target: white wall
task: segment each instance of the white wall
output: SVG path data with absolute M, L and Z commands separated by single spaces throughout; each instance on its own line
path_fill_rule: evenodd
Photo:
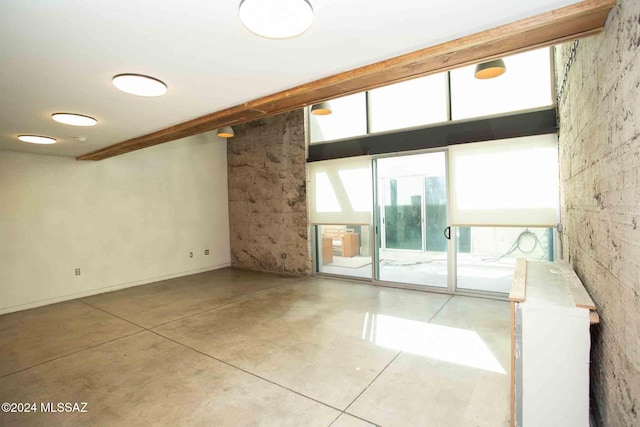
M 0 314 L 74 298 L 230 265 L 226 141 L 210 133 L 196 136 L 97 162 L 79 162 L 72 158 L 0 151 Z M 75 276 L 74 268 L 81 268 L 81 276 Z M 210 249 L 210 255 L 204 256 L 204 249 Z M 195 257 L 188 257 L 191 250 Z

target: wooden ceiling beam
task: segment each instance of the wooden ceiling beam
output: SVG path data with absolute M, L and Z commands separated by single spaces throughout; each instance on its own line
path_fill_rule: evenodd
M 298 86 L 239 105 L 209 114 L 148 134 L 115 144 L 111 146 L 77 157 L 77 160 L 100 160 L 163 143 L 213 130 L 223 126 L 234 125 L 274 115 L 338 97 L 359 92 L 488 60 L 588 36 L 600 32 L 604 26 L 609 12 L 616 4 L 616 0 L 585 0 L 568 6 L 434 46 L 392 58 Z

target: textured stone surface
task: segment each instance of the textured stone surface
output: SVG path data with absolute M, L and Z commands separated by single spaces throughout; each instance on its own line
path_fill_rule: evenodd
M 306 197 L 304 114 L 301 109 L 263 120 L 259 120 L 239 126 L 235 129 L 235 137 L 228 140 L 228 171 L 231 256 L 233 266 L 268 271 L 273 271 L 307 275 L 311 273 L 311 262 L 308 238 L 308 223 Z M 286 259 L 281 259 L 281 253 L 286 254 Z
M 603 34 L 580 41 L 559 105 L 560 119 L 560 167 L 562 216 L 565 229 L 563 240 L 564 257 L 571 262 L 596 304 L 601 317 L 601 323 L 592 329 L 592 350 L 591 383 L 594 411 L 601 426 L 623 426 L 640 425 L 640 226 L 640 80 L 640 1 L 622 0 L 611 13 Z M 572 42 L 556 49 L 556 69 L 558 83 L 562 81 Z

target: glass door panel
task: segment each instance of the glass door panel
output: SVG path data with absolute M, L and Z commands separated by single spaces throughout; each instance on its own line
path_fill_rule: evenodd
M 444 151 L 425 154 L 393 157 L 377 159 L 376 169 L 377 173 L 377 228 L 376 244 L 377 280 L 442 287 L 448 287 L 447 262 L 448 241 L 444 234 L 447 224 L 446 157 Z
M 446 202 L 447 194 L 446 181 L 444 176 L 430 176 L 425 178 L 425 196 L 426 229 L 426 250 L 436 252 L 447 252 L 447 240 L 443 232 L 447 227 L 447 207 Z
M 422 250 L 422 198 L 421 179 L 416 177 L 398 177 L 384 180 L 385 200 L 383 222 L 385 226 L 385 249 Z
M 463 290 L 482 291 L 507 294 L 510 289 L 517 258 L 554 261 L 554 249 L 553 230 L 548 228 L 490 227 L 455 227 L 458 241 L 457 248 L 457 288 Z
M 319 273 L 367 279 L 372 279 L 372 263 L 370 239 L 371 226 L 360 224 L 333 225 L 315 225 L 316 247 L 315 271 Z

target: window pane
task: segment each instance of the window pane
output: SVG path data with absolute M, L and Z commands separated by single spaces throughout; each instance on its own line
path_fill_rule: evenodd
M 366 134 L 366 98 L 364 92 L 328 101 L 331 107 L 332 113 L 328 115 L 320 116 L 310 114 L 310 143 L 316 143 L 351 137 L 362 135 Z
M 553 229 L 549 228 L 479 227 L 457 227 L 456 231 L 457 239 L 457 288 L 503 293 L 508 293 L 511 287 L 516 258 L 524 258 L 534 260 L 554 261 Z
M 339 275 L 372 279 L 372 272 L 370 246 L 370 240 L 371 230 L 370 226 L 344 224 L 346 225 L 317 225 L 317 272 Z
M 308 184 L 309 206 L 309 218 L 311 223 L 359 223 L 370 224 L 372 209 L 372 186 L 371 161 L 369 156 L 362 156 L 308 163 L 309 180 Z
M 451 208 L 451 224 L 456 225 L 476 225 L 547 226 L 556 224 L 559 219 L 559 195 L 557 138 L 554 134 L 457 145 L 449 148 L 449 153 Z
M 444 236 L 444 231 L 447 226 L 446 173 L 446 155 L 444 151 L 414 155 L 392 157 L 377 159 L 377 226 L 381 234 L 376 241 L 379 253 L 379 280 L 425 285 L 447 288 L 448 284 L 447 267 L 447 242 Z
M 435 75 L 419 78 L 369 91 L 369 108 L 370 132 L 378 132 L 411 127 L 446 121 L 447 117 L 447 101 L 446 72 Z
M 383 179 L 385 231 L 385 248 L 390 249 L 397 249 L 422 250 L 422 195 L 423 177 L 400 177 L 400 178 Z
M 462 68 L 451 71 L 451 94 L 452 120 L 456 120 L 489 115 L 551 105 L 552 101 L 550 57 L 549 48 L 545 48 L 503 58 L 506 66 L 506 72 L 502 75 L 492 79 L 481 80 L 474 77 L 475 65 Z

